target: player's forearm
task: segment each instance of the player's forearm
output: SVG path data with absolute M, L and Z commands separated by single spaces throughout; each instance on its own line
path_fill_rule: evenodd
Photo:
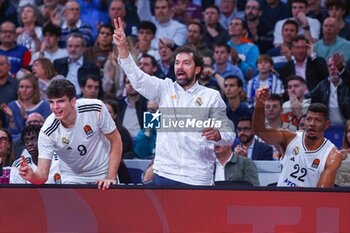
M 254 109 L 252 122 L 253 130 L 256 134 L 260 136 L 259 133 L 263 132 L 266 130 L 265 125 L 265 118 L 264 107 L 264 103 L 257 99 L 256 102 L 255 108 Z
M 114 179 L 115 181 L 117 174 L 118 170 L 122 155 L 122 142 L 120 136 L 118 136 L 118 138 L 115 142 L 111 144 L 111 148 L 109 156 L 109 164 L 108 168 L 107 179 Z

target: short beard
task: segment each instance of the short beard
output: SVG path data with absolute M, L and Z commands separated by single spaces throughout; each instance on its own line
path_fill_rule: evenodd
M 177 83 L 181 86 L 183 87 L 190 86 L 188 85 L 192 84 L 193 80 L 195 80 L 195 77 L 191 78 L 186 77 L 186 79 L 179 80 L 176 78 Z

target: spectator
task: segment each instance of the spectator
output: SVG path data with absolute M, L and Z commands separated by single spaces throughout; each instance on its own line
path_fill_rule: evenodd
M 38 7 L 42 15 L 43 20 L 42 21 L 46 23 L 44 24 L 53 24 L 59 27 L 60 26 L 62 25 L 62 22 L 64 18 L 63 15 L 64 6 L 62 5 L 57 1 L 44 1 L 44 3 Z
M 281 46 L 272 48 L 271 49 L 267 51 L 267 55 L 269 55 L 273 60 L 274 64 L 274 68 L 279 74 L 281 69 L 292 57 L 292 55 L 291 51 L 294 38 L 297 36 L 298 32 L 298 24 L 293 20 L 289 19 L 284 22 L 284 23 L 282 27 L 282 32 L 283 42 Z
M 3 0 L 1 1 L 0 2 L 0 16 L 1 14 L 0 20 L 0 24 L 1 24 L 7 21 L 11 22 L 16 25 L 18 25 L 18 21 L 17 20 L 18 18 L 17 11 L 14 5 L 8 0 Z
M 303 34 L 307 39 L 313 43 L 314 43 L 319 39 L 320 33 L 320 23 L 317 19 L 311 18 L 306 16 L 307 4 L 308 6 L 307 0 L 292 0 L 291 7 L 292 5 L 292 18 L 289 18 L 294 20 L 298 23 L 299 27 L 299 34 Z M 287 19 L 283 19 L 283 20 L 278 21 L 275 26 L 274 33 L 274 43 L 275 47 L 276 47 L 280 46 L 283 42 L 282 35 L 281 36 L 282 31 L 282 27 L 284 23 Z
M 212 88 L 216 90 L 220 91 L 224 90 L 224 78 L 214 70 L 213 62 L 213 58 L 209 56 L 203 56 L 204 67 L 202 72 L 198 80 L 199 84 L 209 88 Z
M 172 0 L 155 0 L 155 16 L 152 16 L 150 8 L 150 0 L 145 0 L 143 1 L 138 1 L 137 13 L 139 17 L 142 21 L 151 21 L 156 25 L 157 29 L 155 37 L 152 42 L 152 47 L 157 50 L 158 46 L 159 40 L 165 38 L 172 40 L 176 46 L 181 46 L 185 44 L 187 35 L 187 29 L 185 25 L 177 21 L 172 19 L 173 12 L 172 7 Z
M 25 149 L 22 154 L 30 167 L 35 171 L 36 171 L 38 164 L 38 157 L 39 153 L 38 148 L 38 139 L 41 127 L 40 125 L 27 125 L 23 130 L 21 135 L 21 139 L 24 143 Z M 58 184 L 62 183 L 59 168 L 59 163 L 58 159 L 56 155 L 54 155 L 51 164 L 48 179 L 45 183 L 48 184 Z M 19 170 L 20 164 L 22 160 L 21 157 L 13 162 L 11 169 L 10 176 L 10 183 L 15 184 L 24 184 L 29 183 L 19 175 Z
M 323 38 L 315 43 L 314 47 L 314 51 L 317 55 L 318 56 L 324 58 L 327 62 L 335 53 L 339 53 L 343 54 L 345 61 L 348 61 L 350 58 L 350 42 L 343 38 L 338 35 L 339 33 L 339 27 L 336 19 L 331 17 L 327 17 L 324 21 L 322 26 Z
M 17 141 L 20 137 L 22 131 L 25 126 L 25 124 L 27 117 L 30 113 L 37 112 L 44 116 L 44 118 L 48 117 L 51 113 L 48 101 L 40 100 L 40 92 L 38 82 L 36 77 L 32 74 L 29 74 L 22 77 L 19 82 L 18 95 L 18 100 L 11 101 L 8 105 L 4 104 L 1 105 L 1 109 L 7 116 L 8 127 L 9 131 L 12 135 L 13 141 Z
M 122 145 L 123 150 L 122 151 L 122 159 L 132 159 L 136 156 L 133 150 L 133 140 L 130 135 L 128 131 L 122 124 L 119 116 L 120 112 L 118 105 L 118 102 L 114 100 L 105 100 L 104 102 L 110 114 L 116 125 L 117 129 L 121 135 Z
M 154 159 L 155 153 L 155 149 L 157 133 L 157 129 L 153 128 L 142 128 L 137 134 L 134 138 L 134 149 L 136 154 L 139 159 Z M 154 101 L 148 101 L 147 104 L 147 112 L 149 112 L 156 113 L 159 108 L 158 103 Z
M 307 0 L 308 3 L 306 12 L 308 17 L 317 19 L 320 23 L 323 23 L 324 20 L 327 16 L 327 10 L 324 5 L 325 5 L 326 1 L 312 0 Z M 321 5 L 322 3 L 322 7 Z
M 152 48 L 151 44 L 153 39 L 154 39 L 156 32 L 156 28 L 155 24 L 149 21 L 141 21 L 138 26 L 138 31 L 137 38 L 138 40 L 136 44 L 136 48 L 138 53 L 138 58 L 139 60 L 142 55 L 147 54 L 152 55 L 157 61 L 160 59 L 158 49 L 156 49 Z
M 130 82 L 128 77 L 125 76 L 125 87 L 127 95 L 122 99 L 118 101 L 118 106 L 120 111 L 119 115 L 123 126 L 128 130 L 133 139 L 137 134 L 143 127 L 143 115 L 147 108 L 147 99 L 142 96 L 135 90 Z
M 273 61 L 271 57 L 267 55 L 263 54 L 264 55 L 260 55 L 257 61 L 258 71 L 258 75 L 249 80 L 247 90 L 247 96 L 250 101 L 254 101 L 255 97 L 255 91 L 260 87 L 264 86 L 268 86 L 270 90 L 271 93 L 276 94 L 283 94 L 284 89 L 283 86 L 282 81 L 273 72 Z
M 215 181 L 245 181 L 255 186 L 259 186 L 260 184 L 257 169 L 253 161 L 249 158 L 243 156 L 239 156 L 232 152 L 231 145 L 230 144 L 226 145 L 215 145 L 214 150 L 217 158 L 216 161 L 216 165 L 214 174 L 215 178 Z
M 289 57 L 287 52 L 287 58 L 288 62 L 281 68 L 280 73 L 280 77 L 285 83 L 287 78 L 292 75 L 297 75 L 302 77 L 306 81 L 307 89 L 310 90 L 316 87 L 319 82 L 328 77 L 327 65 L 325 61 L 322 57 L 318 57 L 312 54 L 312 45 L 303 35 L 299 35 L 294 38 L 290 55 Z
M 229 37 L 227 30 L 219 23 L 220 12 L 219 8 L 215 6 L 209 6 L 205 9 L 204 14 L 204 19 L 202 23 L 204 29 L 203 42 L 206 44 L 209 49 L 213 49 L 213 45 L 217 43 L 217 42 L 226 41 L 230 38 Z
M 113 25 L 113 20 L 119 18 L 123 19 L 124 25 L 123 25 L 125 32 L 127 36 L 132 36 L 130 35 L 136 36 L 136 32 L 132 31 L 136 31 L 137 27 L 136 27 L 139 23 L 139 17 L 136 15 L 138 14 L 132 15 L 133 17 L 128 17 L 129 14 L 131 16 L 131 12 L 129 8 L 127 12 L 127 8 L 129 6 L 124 4 L 125 1 L 121 0 L 112 0 L 109 6 L 109 8 L 108 12 L 110 21 L 110 25 Z
M 247 157 L 253 160 L 272 160 L 273 150 L 271 146 L 258 140 L 254 138 L 254 134 L 252 130 L 252 120 L 251 116 L 247 117 L 241 117 L 238 122 L 237 127 L 237 133 L 239 140 L 239 144 L 235 146 L 234 151 L 236 155 Z
M 65 77 L 73 83 L 76 88 L 77 95 L 81 95 L 80 83 L 84 77 L 88 74 L 93 74 L 100 78 L 100 71 L 98 67 L 93 63 L 84 57 L 83 54 L 85 43 L 81 34 L 73 33 L 68 36 L 67 42 L 67 47 L 68 57 L 58 59 L 54 61 L 54 66 L 57 72 Z
M 350 159 L 350 120 L 347 120 L 346 124 L 345 125 L 344 130 L 343 141 L 341 150 L 340 150 L 343 156 L 343 159 Z
M 101 71 L 102 71 L 110 53 L 112 52 L 113 48 L 112 43 L 113 27 L 109 25 L 101 25 L 98 30 L 98 34 L 97 39 L 93 47 L 87 48 L 84 51 L 84 52 L 83 56 L 90 61 L 97 65 Z
M 10 76 L 9 72 L 11 67 L 11 65 L 7 57 L 8 56 L 0 55 L 0 101 L 6 104 L 12 101 L 17 99 L 18 81 L 18 80 Z
M 91 29 L 91 27 L 80 20 L 80 6 L 78 2 L 74 0 L 70 0 L 65 4 L 64 11 L 64 21 L 61 27 L 61 37 L 59 43 L 59 47 L 62 48 L 67 48 L 67 46 L 66 42 L 68 42 L 69 35 L 73 33 L 80 33 L 82 36 L 84 40 L 86 47 L 89 47 L 93 45 L 92 27 Z
M 173 6 L 174 10 L 174 14 L 173 19 L 174 19 L 184 24 L 189 25 L 189 23 L 193 20 L 200 22 L 202 19 L 202 7 L 196 4 L 191 0 L 175 0 Z
M 346 4 L 344 0 L 327 0 L 326 5 L 328 11 L 328 15 L 336 19 L 338 28 L 339 29 L 338 36 L 348 40 L 350 39 L 350 23 L 344 21 L 344 17 L 347 11 Z
M 159 40 L 159 50 L 160 59 L 158 62 L 158 66 L 161 73 L 159 77 L 159 78 L 164 79 L 167 77 L 173 80 L 175 79 L 175 75 L 173 69 L 174 64 L 173 59 L 174 46 L 170 40 L 166 38 L 163 38 Z
M 311 97 L 312 103 L 321 103 L 328 107 L 329 111 L 329 117 L 331 125 L 341 125 L 345 124 L 348 119 L 350 119 L 350 90 L 348 85 L 344 82 L 342 80 L 339 75 L 339 71 L 334 62 L 333 58 L 329 58 L 328 65 L 329 77 L 321 81 L 310 93 L 309 97 Z
M 210 55 L 213 53 L 211 49 L 209 49 L 205 43 L 203 41 L 204 33 L 204 29 L 200 23 L 196 21 L 193 21 L 188 24 L 188 30 L 187 41 L 185 45 L 190 47 L 195 50 L 199 51 L 202 55 L 206 55 L 204 54 Z
M 311 102 L 311 98 L 304 98 L 305 93 L 306 95 L 307 89 L 305 80 L 302 77 L 295 75 L 287 77 L 287 92 L 289 97 L 288 101 L 284 102 L 283 107 L 282 121 L 288 125 L 288 129 L 296 132 L 299 120 L 303 114 L 306 114 L 308 108 Z
M 242 81 L 243 82 L 244 90 L 246 89 L 246 85 L 242 72 L 237 66 L 232 64 L 229 60 L 229 59 L 231 52 L 231 48 L 224 42 L 219 42 L 214 45 L 214 58 L 215 62 L 214 67 L 214 71 L 216 72 L 224 78 L 231 75 L 235 75 L 239 77 Z
M 17 72 L 23 67 L 25 67 L 29 65 L 31 58 L 31 54 L 29 50 L 24 46 L 20 45 L 17 44 L 16 39 L 16 30 L 15 32 L 16 27 L 15 26 L 12 22 L 6 21 L 0 25 L 0 55 L 8 56 L 7 57 L 11 64 L 11 68 L 10 71 L 11 75 L 15 77 Z
M 152 56 L 148 54 L 144 54 L 146 55 L 142 55 L 142 56 L 139 60 L 139 65 L 138 65 L 141 70 L 148 74 L 152 76 L 156 76 L 158 67 L 157 68 L 157 63 L 156 59 Z
M 40 99 L 44 100 L 48 100 L 45 92 L 52 79 L 57 78 L 65 78 L 61 75 L 58 75 L 53 65 L 49 59 L 45 58 L 38 58 L 38 59 L 34 61 L 32 68 L 33 73 L 38 80 L 39 87 L 40 91 Z
M 256 65 L 257 60 L 260 54 L 258 47 L 246 38 L 248 31 L 248 27 L 246 22 L 242 19 L 235 18 L 230 22 L 229 29 L 229 34 L 231 38 L 227 43 L 232 49 L 232 53 L 231 62 L 236 65 L 240 67 L 246 80 L 250 80 L 257 72 Z
M 224 82 L 224 96 L 226 97 L 227 101 L 226 103 L 227 107 L 227 116 L 234 124 L 236 130 L 238 126 L 238 121 L 240 117 L 252 116 L 252 110 L 249 108 L 248 103 L 241 100 L 242 92 L 242 86 L 243 84 L 240 78 L 236 76 L 227 76 Z
M 262 11 L 260 7 L 260 2 L 257 0 L 248 0 L 245 7 L 245 19 L 247 23 L 248 27 L 248 39 L 250 40 L 258 46 L 261 53 L 266 53 L 269 49 L 273 47 L 273 35 L 272 30 L 270 30 L 266 27 L 264 26 L 267 24 L 265 19 L 261 17 L 262 13 Z
M 236 0 L 221 0 L 219 10 L 220 8 L 220 24 L 227 30 L 228 30 L 230 23 L 234 18 L 243 18 L 244 16 L 245 15 L 241 12 L 238 12 L 237 9 L 236 4 Z
M 40 51 L 34 53 L 31 59 L 31 65 L 36 59 L 41 58 L 48 58 L 53 64 L 54 60 L 62 58 L 67 56 L 67 50 L 58 47 L 58 43 L 61 35 L 61 28 L 53 24 L 49 23 L 50 24 L 46 24 L 43 28 L 43 31 L 44 39 L 41 45 Z
M 108 6 L 110 2 L 111 1 L 103 1 L 97 0 L 89 1 L 81 0 L 77 0 L 77 2 L 80 6 L 81 11 L 80 18 L 80 19 L 88 25 L 89 25 L 92 30 L 93 41 L 97 38 L 100 24 L 101 25 L 108 25 L 110 22 L 108 14 Z
M 40 50 L 43 39 L 42 29 L 41 24 L 41 15 L 39 10 L 35 5 L 27 4 L 20 8 L 19 13 L 19 22 L 21 26 L 16 28 L 16 32 L 18 36 L 17 39 L 17 43 L 22 45 L 26 47 L 33 53 L 34 53 Z
M 136 65 L 130 54 L 127 46 L 125 34 L 122 28 L 122 22 L 120 18 L 114 21 L 116 29 L 114 35 L 114 42 L 117 47 L 119 55 L 119 62 L 135 88 L 144 96 L 159 103 L 162 110 L 167 108 L 173 113 L 180 111 L 180 107 L 191 107 L 204 110 L 194 114 L 202 119 L 209 120 L 214 117 L 222 123 L 221 127 L 217 126 L 206 128 L 198 128 L 191 132 L 158 132 L 156 146 L 156 155 L 154 165 L 154 184 L 159 185 L 213 185 L 213 171 L 215 159 L 211 145 L 215 142 L 221 144 L 232 142 L 234 135 L 225 114 L 225 105 L 217 91 L 201 86 L 195 81 L 198 79 L 203 66 L 203 61 L 201 56 L 196 52 L 187 47 L 181 47 L 176 50 L 175 57 L 174 73 L 176 74 L 176 83 L 168 79 L 162 80 L 148 75 L 141 71 Z
M 265 116 L 263 108 L 265 102 L 269 96 L 269 89 L 264 87 L 257 90 L 256 97 L 256 105 L 253 116 L 253 130 L 266 142 L 275 146 L 283 149 L 282 166 L 282 171 L 277 186 L 298 187 L 333 187 L 335 181 L 336 173 L 341 164 L 342 160 L 341 154 L 333 144 L 328 140 L 324 138 L 324 131 L 329 125 L 328 111 L 327 107 L 321 104 L 312 104 L 308 109 L 305 123 L 306 127 L 306 131 L 294 133 L 288 130 L 283 130 L 271 128 L 266 128 L 264 122 Z
M 122 146 L 120 136 L 112 119 L 105 106 L 100 100 L 86 99 L 82 99 L 76 100 L 75 86 L 70 81 L 63 79 L 53 80 L 47 89 L 47 93 L 53 113 L 48 117 L 43 126 L 39 136 L 39 152 L 38 169 L 34 172 L 23 157 L 20 166 L 19 170 L 22 177 L 33 184 L 42 184 L 46 182 L 48 178 L 50 164 L 53 157 L 53 152 L 56 152 L 59 159 L 62 182 L 70 184 L 87 184 L 93 182 L 97 184 L 99 189 L 108 189 L 111 185 L 116 184 L 116 178 L 121 156 L 121 150 Z M 54 140 L 57 138 L 61 140 Z
M 99 92 L 101 79 L 99 77 L 92 75 L 86 75 L 82 80 L 80 88 L 81 88 L 82 98 L 97 99 Z
M 277 0 L 262 0 L 261 3 L 261 7 L 262 13 L 261 18 L 266 20 L 262 21 L 264 29 L 270 32 L 269 34 L 273 33 L 274 29 L 275 26 L 278 21 L 290 17 L 290 10 L 289 5 L 286 4 L 285 1 Z
M 0 128 L 0 170 L 1 176 L 3 173 L 3 168 L 6 167 L 11 166 L 14 160 L 12 140 L 12 136 L 11 135 L 6 129 L 2 128 Z

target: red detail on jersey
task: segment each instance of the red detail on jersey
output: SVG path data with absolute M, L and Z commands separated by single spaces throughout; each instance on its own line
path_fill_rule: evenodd
M 86 125 L 85 124 L 84 129 L 85 133 L 88 135 L 92 134 L 93 132 L 92 128 L 90 127 L 92 126 Z

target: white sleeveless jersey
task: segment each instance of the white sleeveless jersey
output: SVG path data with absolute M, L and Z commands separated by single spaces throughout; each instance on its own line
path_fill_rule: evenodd
M 285 155 L 281 161 L 282 165 L 282 170 L 277 186 L 300 187 L 316 187 L 319 179 L 325 167 L 326 161 L 330 152 L 335 146 L 328 139 L 324 139 L 324 141 L 318 149 L 314 151 L 308 151 L 304 144 L 304 132 L 297 132 L 297 134 L 293 140 L 289 144 L 286 149 Z
M 63 183 L 77 183 L 84 184 L 94 182 L 99 179 L 105 179 L 107 175 L 109 160 L 110 145 L 105 135 L 110 133 L 116 129 L 115 123 L 109 113 L 102 101 L 95 99 L 79 99 L 76 103 L 76 108 L 77 114 L 75 123 L 72 128 L 65 128 L 60 121 L 56 119 L 54 114 L 50 115 L 45 122 L 40 132 L 38 145 L 39 149 L 39 158 L 52 160 L 53 152 L 56 152 L 60 162 L 60 169 Z

